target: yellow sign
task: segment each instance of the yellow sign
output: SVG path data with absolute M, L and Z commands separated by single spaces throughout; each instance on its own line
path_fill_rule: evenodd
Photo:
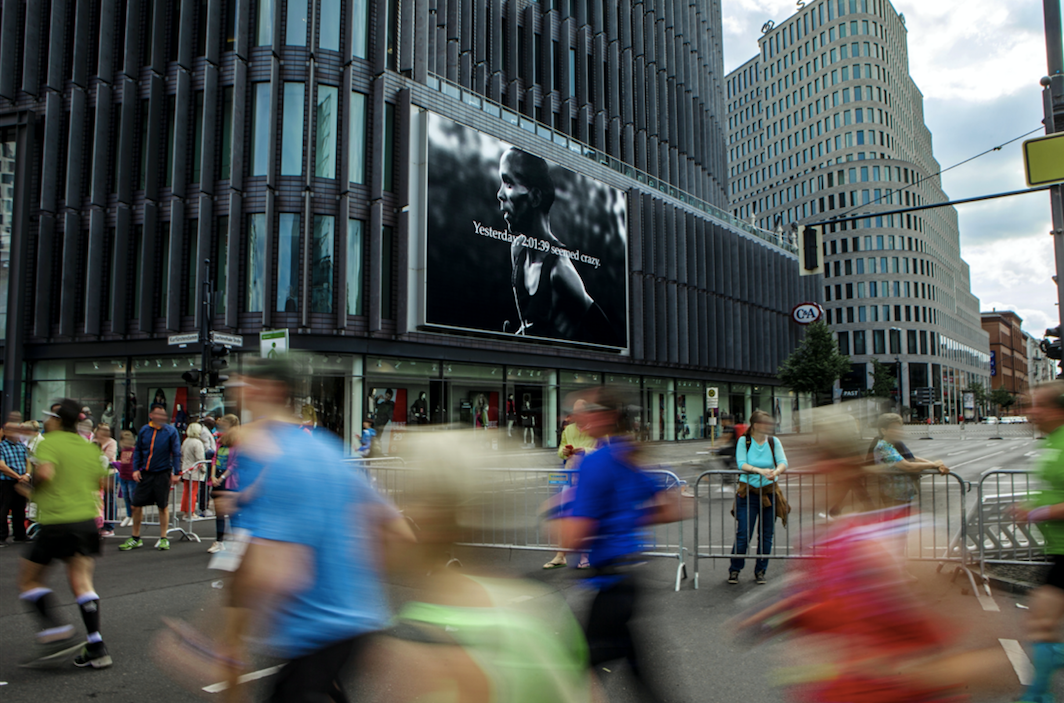
M 1064 132 L 1028 140 L 1023 144 L 1026 179 L 1029 187 L 1045 185 L 1064 181 Z

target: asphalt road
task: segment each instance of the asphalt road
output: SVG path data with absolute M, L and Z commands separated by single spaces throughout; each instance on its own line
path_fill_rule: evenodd
M 50 672 L 16 668 L 31 643 L 35 624 L 16 597 L 17 548 L 0 549 L 0 695 L 6 703 L 35 703 L 90 699 L 117 703 L 172 702 L 218 697 L 208 693 L 192 694 L 168 677 L 154 661 L 150 645 L 164 615 L 198 622 L 210 617 L 222 591 L 212 586 L 219 576 L 207 569 L 209 538 L 202 543 L 175 541 L 170 552 L 157 552 L 147 547 L 127 554 L 116 551 L 128 528 L 109 541 L 97 568 L 96 587 L 101 596 L 102 631 L 116 664 L 110 670 L 80 670 L 71 666 Z M 740 586 L 725 585 L 726 561 L 702 560 L 699 589 L 694 591 L 691 577 L 683 581 L 680 592 L 673 592 L 676 561 L 653 558 L 643 570 L 647 595 L 641 620 L 649 668 L 660 679 L 670 701 L 777 701 L 785 696 L 773 683 L 774 670 L 794 663 L 801 648 L 788 639 L 750 649 L 732 642 L 726 623 L 746 599 L 769 590 L 749 582 L 749 568 Z M 936 573 L 934 561 L 911 566 L 919 580 L 914 586 L 922 600 L 942 615 L 942 626 L 953 633 L 958 648 L 989 647 L 1008 659 L 1002 640 L 1022 640 L 1022 598 L 996 592 L 991 599 L 962 593 L 965 577 L 952 581 L 950 568 Z M 544 572 L 540 567 L 550 553 L 477 548 L 458 548 L 463 570 L 540 581 L 562 596 L 578 616 L 585 612 L 590 592 L 581 585 L 581 572 L 572 569 Z M 947 439 L 911 443 L 917 455 L 943 459 L 969 482 L 993 467 L 1021 468 L 1030 462 L 1036 445 L 1029 438 L 994 441 Z M 693 479 L 704 469 L 703 443 L 655 448 L 658 462 L 669 464 L 682 478 Z M 632 701 L 623 665 L 600 672 L 611 702 Z M 49 574 L 66 618 L 81 630 L 80 618 L 58 567 Z M 388 585 L 396 604 L 415 595 L 409 584 L 394 580 Z M 1014 699 L 1020 683 L 1013 681 L 1016 691 L 978 699 L 1000 703 Z M 791 461 L 800 468 L 804 449 L 795 440 Z M 789 566 L 773 562 L 769 581 L 775 581 Z M 208 538 L 214 523 L 199 523 L 200 533 Z M 270 680 L 268 676 L 248 685 L 257 691 Z M 543 454 L 542 466 L 553 466 L 553 459 Z M 264 668 L 273 662 L 258 661 L 255 667 Z M 1064 680 L 1056 692 L 1064 694 Z

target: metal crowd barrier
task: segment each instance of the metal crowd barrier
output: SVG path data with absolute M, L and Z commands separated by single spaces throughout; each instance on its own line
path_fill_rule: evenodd
M 987 589 L 989 581 L 985 569 L 986 564 L 1025 565 L 1049 561 L 1044 552 L 1045 539 L 1038 529 L 1026 522 L 1018 523 L 1013 519 L 1010 508 L 1013 504 L 1025 502 L 1032 493 L 1037 493 L 1036 476 L 1027 470 L 994 470 L 985 472 L 981 477 L 978 486 L 978 505 L 969 513 L 968 520 L 971 540 L 978 551 L 980 574 Z
M 945 475 L 929 472 L 922 475 L 911 518 L 912 526 L 904 543 L 906 559 L 939 562 L 939 570 L 948 562 L 954 566 L 953 579 L 962 572 L 968 577 L 973 594 L 976 590 L 974 577 L 969 568 L 966 510 L 966 495 L 971 486 L 954 472 Z M 826 534 L 832 507 L 838 507 L 841 514 L 876 506 L 864 504 L 867 493 L 862 493 L 860 484 L 855 484 L 838 506 L 829 505 L 827 484 L 823 473 L 788 470 L 779 479 L 780 488 L 791 508 L 786 527 L 777 519 L 770 553 L 761 555 L 756 553 L 759 530 L 751 537 L 747 554 L 739 557 L 748 560 L 760 558 L 775 560 L 817 558 L 820 554 L 819 544 Z M 695 481 L 694 549 L 694 588 L 699 588 L 699 562 L 704 559 L 731 560 L 738 523 L 732 513 L 740 471 L 718 469 L 703 472 Z M 864 479 L 873 481 L 884 474 L 869 472 Z
M 553 552 L 561 551 L 558 527 L 553 521 L 541 520 L 541 511 L 544 504 L 558 493 L 578 481 L 579 472 L 560 469 L 493 468 L 475 470 L 474 491 L 467 508 L 473 526 L 467 532 L 467 539 L 458 546 Z M 400 510 L 404 510 L 421 469 L 401 464 L 385 465 L 352 460 L 352 465 L 368 474 L 376 489 Z M 687 574 L 683 527 L 681 522 L 647 527 L 641 551 L 642 556 L 676 559 L 675 590 L 679 590 L 680 582 Z M 687 484 L 669 470 L 648 470 L 665 488 L 679 488 Z M 675 491 L 677 500 L 683 500 L 679 491 Z

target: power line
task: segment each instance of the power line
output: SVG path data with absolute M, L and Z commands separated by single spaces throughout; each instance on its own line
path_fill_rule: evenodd
M 1044 126 L 1039 126 L 1031 131 L 982 152 L 941 170 L 937 172 L 921 178 L 905 186 L 883 194 L 879 197 L 869 203 L 853 207 L 832 218 L 832 222 L 869 205 L 873 205 L 877 203 L 889 194 L 896 193 L 909 189 L 945 172 L 961 166 L 981 157 L 994 152 L 999 151 L 1005 146 L 1031 135 L 1044 129 Z M 873 216 L 881 213 L 868 213 Z

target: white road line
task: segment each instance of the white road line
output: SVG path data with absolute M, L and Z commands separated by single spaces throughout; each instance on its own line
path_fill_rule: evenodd
M 242 684 L 272 675 L 280 670 L 283 665 L 279 665 L 241 675 L 238 679 L 238 683 Z M 203 691 L 210 693 L 216 693 L 224 691 L 228 688 L 228 682 L 223 681 L 203 687 Z
M 1000 609 L 995 600 L 989 595 L 987 595 L 982 592 L 977 590 L 975 594 L 983 610 L 987 612 L 1000 612 Z
M 1033 665 L 1018 641 L 1013 639 L 998 639 L 1015 671 L 1021 685 L 1029 685 L 1033 680 Z
M 950 467 L 951 470 L 954 470 L 960 467 L 983 460 L 990 457 L 999 455 L 1004 453 L 1010 450 L 1002 450 L 997 452 L 985 455 L 980 456 L 974 459 L 951 466 Z

